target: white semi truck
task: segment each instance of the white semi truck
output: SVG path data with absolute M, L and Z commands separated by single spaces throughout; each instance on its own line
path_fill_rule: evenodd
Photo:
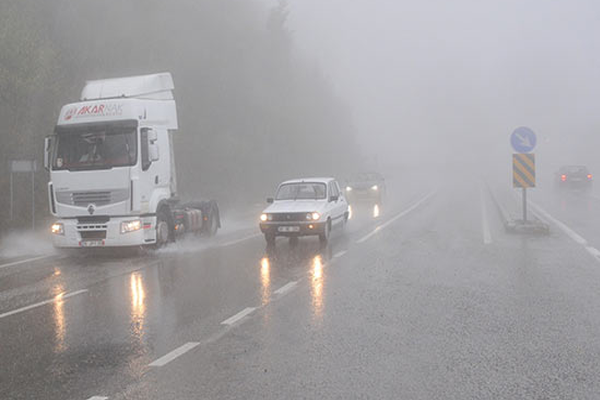
M 173 136 L 178 127 L 173 80 L 170 72 L 150 75 L 91 81 L 84 86 L 80 101 L 62 107 L 54 133 L 45 140 L 45 165 L 50 174 L 48 189 L 50 211 L 57 219 L 51 228 L 55 246 L 61 248 L 147 246 L 160 247 L 187 233 L 214 235 L 220 226 L 219 210 L 215 201 L 200 201 L 183 204 L 178 200 L 173 141 Z

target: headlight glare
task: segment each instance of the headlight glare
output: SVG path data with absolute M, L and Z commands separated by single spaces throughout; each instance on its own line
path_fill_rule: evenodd
M 51 231 L 53 234 L 60 235 L 64 235 L 64 225 L 61 223 L 53 223 L 51 226 Z
M 138 220 L 125 221 L 121 223 L 121 234 L 123 234 L 140 230 L 142 226 L 141 220 L 137 219 Z
M 268 217 L 268 215 L 264 213 L 262 215 L 261 213 L 260 220 L 263 222 L 267 221 Z
M 312 220 L 318 220 L 320 218 L 320 214 L 318 212 L 315 212 L 311 213 L 311 216 Z
M 347 193 L 348 192 L 352 191 L 352 187 L 348 186 L 346 188 Z
M 371 188 L 372 190 L 377 191 L 379 189 L 378 186 L 379 185 L 373 185 Z

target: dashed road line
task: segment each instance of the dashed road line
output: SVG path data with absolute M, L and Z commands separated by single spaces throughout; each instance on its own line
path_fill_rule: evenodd
M 256 307 L 248 307 L 243 310 L 229 318 L 220 323 L 223 325 L 232 325 L 242 319 L 256 310 Z
M 489 224 L 486 207 L 485 203 L 485 199 L 482 187 L 480 185 L 480 194 L 481 206 L 482 220 L 483 242 L 487 245 L 492 243 L 492 239 Z
M 234 240 L 218 244 L 219 247 L 225 247 L 230 246 L 249 240 L 257 237 L 263 235 L 259 233 L 255 233 L 255 234 L 250 235 Z
M 54 298 L 37 303 L 24 307 L 15 310 L 0 314 L 0 319 L 33 309 L 47 304 L 54 303 L 58 302 L 74 296 L 88 292 L 88 289 L 84 289 L 69 293 L 62 293 L 54 297 Z
M 408 214 L 416 209 L 431 197 L 435 194 L 435 191 L 429 193 L 407 209 L 401 212 L 384 223 L 378 226 L 372 231 L 366 235 L 356 241 L 357 244 L 363 243 L 368 240 L 376 234 L 381 230 L 387 227 L 394 222 L 400 218 Z
M 584 247 L 587 252 L 591 255 L 598 261 L 600 261 L 600 251 L 589 244 L 587 240 L 565 224 L 552 216 L 535 203 L 530 201 L 528 202 L 541 217 L 551 222 L 564 232 L 568 236 L 574 241 Z
M 333 257 L 333 258 L 337 258 L 341 257 L 347 253 L 347 250 L 342 250 L 344 251 L 340 251 L 336 253 Z
M 286 284 L 278 289 L 274 291 L 274 295 L 275 294 L 280 296 L 288 292 L 292 289 L 297 285 L 297 281 L 291 281 Z
M 109 398 L 110 397 L 100 396 L 93 396 L 87 399 L 88 400 L 108 400 Z
M 196 347 L 201 343 L 197 342 L 189 342 L 174 350 L 161 357 L 149 364 L 149 366 L 154 367 L 161 367 L 165 365 L 184 354 Z
M 52 257 L 55 255 L 43 255 L 45 256 L 40 256 L 26 259 L 8 263 L 0 265 L 0 269 L 1 269 L 13 266 L 36 261 Z

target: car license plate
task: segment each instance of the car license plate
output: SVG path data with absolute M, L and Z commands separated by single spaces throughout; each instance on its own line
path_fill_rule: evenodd
M 104 246 L 104 241 L 102 240 L 85 240 L 80 242 L 81 247 L 99 247 Z
M 299 226 L 281 226 L 283 227 L 279 227 L 278 230 L 280 232 L 299 232 L 300 228 Z

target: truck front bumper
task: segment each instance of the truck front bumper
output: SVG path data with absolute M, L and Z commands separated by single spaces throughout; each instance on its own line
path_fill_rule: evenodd
M 89 222 L 75 218 L 58 220 L 55 224 L 62 224 L 62 233 L 53 233 L 53 243 L 55 247 L 60 248 L 112 247 L 127 247 L 154 244 L 156 241 L 156 216 L 141 217 L 133 216 L 128 216 L 124 217 L 112 217 L 105 221 Z M 121 226 L 123 222 L 135 221 L 136 219 L 141 221 L 139 229 L 131 232 L 121 233 Z

